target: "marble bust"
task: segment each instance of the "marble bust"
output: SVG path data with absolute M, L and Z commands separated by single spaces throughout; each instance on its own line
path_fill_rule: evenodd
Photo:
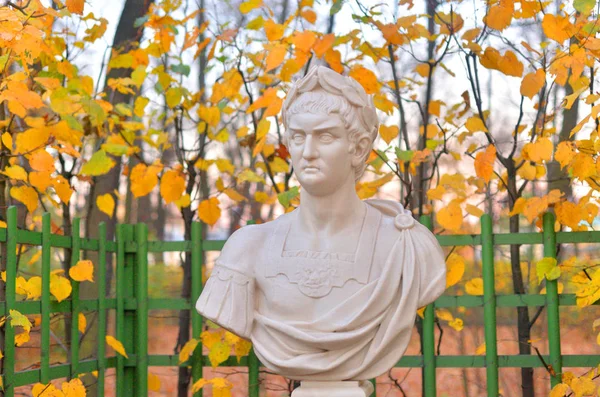
M 196 305 L 197 311 L 205 317 L 236 334 L 252 341 L 256 355 L 267 369 L 289 378 L 302 381 L 302 386 L 294 392 L 294 396 L 364 396 L 370 394 L 368 380 L 384 373 L 396 364 L 407 348 L 418 309 L 434 301 L 445 289 L 445 260 L 443 252 L 434 235 L 397 202 L 385 200 L 359 200 L 354 185 L 364 172 L 367 158 L 377 135 L 378 121 L 372 99 L 356 81 L 319 65 L 294 84 L 287 96 L 282 110 L 286 141 L 296 176 L 301 186 L 299 207 L 269 223 L 242 227 L 228 239 Z

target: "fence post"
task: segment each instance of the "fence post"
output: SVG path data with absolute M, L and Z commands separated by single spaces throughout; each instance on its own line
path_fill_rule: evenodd
M 42 283 L 41 310 L 41 355 L 40 378 L 41 383 L 46 384 L 50 381 L 49 369 L 50 367 L 50 288 L 51 262 L 51 243 L 50 239 L 51 233 L 51 213 L 44 213 L 42 217 L 42 267 L 41 271 Z
M 435 319 L 434 304 L 432 303 L 426 307 L 424 313 L 422 343 L 424 374 L 423 378 L 424 388 L 424 397 L 434 397 L 437 395 L 436 380 L 435 336 L 434 331 Z M 432 220 L 430 216 L 425 215 L 420 217 L 420 222 L 430 230 L 433 230 Z
M 495 284 L 494 261 L 494 245 L 492 221 L 488 214 L 484 214 L 481 218 L 482 256 L 482 264 L 484 299 L 484 326 L 486 349 L 486 354 L 487 396 L 494 397 L 498 396 L 499 390 L 498 373 L 497 337 L 496 330 L 496 301 Z
M 547 312 L 548 334 L 550 361 L 548 365 L 552 365 L 553 373 L 551 377 L 551 386 L 553 387 L 562 382 L 562 363 L 560 339 L 560 321 L 559 308 L 558 285 L 557 280 L 546 280 L 546 296 Z M 543 218 L 543 233 L 544 255 L 546 257 L 556 258 L 556 234 L 554 230 L 555 219 L 553 213 L 546 213 Z
M 147 396 L 148 392 L 148 229 L 146 223 L 138 223 L 136 226 L 136 234 L 135 238 L 137 245 L 136 249 L 135 266 L 132 270 L 134 272 L 135 284 L 135 294 L 137 306 L 135 315 L 136 321 L 135 337 L 136 341 L 136 382 L 135 389 L 138 396 Z
M 116 281 L 117 285 L 117 318 L 116 331 L 117 339 L 122 343 L 125 350 L 129 357 L 128 360 L 117 353 L 117 397 L 127 397 L 137 395 L 135 391 L 135 378 L 136 374 L 135 361 L 135 344 L 134 342 L 136 330 L 136 308 L 133 304 L 135 299 L 134 276 L 135 254 L 128 252 L 129 246 L 134 237 L 133 225 L 125 224 L 118 225 L 117 252 L 117 277 Z
M 107 231 L 105 222 L 101 222 L 99 225 L 98 264 L 98 342 L 97 351 L 98 373 L 97 396 L 104 396 L 104 389 L 106 361 L 105 346 L 106 324 L 106 238 Z
M 193 338 L 199 338 L 202 331 L 203 321 L 201 315 L 195 311 L 195 304 L 201 293 L 203 288 L 202 271 L 203 264 L 202 229 L 202 224 L 199 222 L 193 222 L 191 228 L 191 275 L 192 291 L 190 305 L 192 324 L 192 334 Z M 203 347 L 202 343 L 198 343 L 192 355 L 192 385 L 203 377 L 203 366 L 204 362 L 203 355 Z M 202 397 L 203 388 L 194 394 L 193 397 Z
M 70 356 L 70 373 L 69 380 L 78 376 L 79 355 L 79 327 L 78 327 L 80 308 L 79 289 L 79 282 L 72 279 L 71 310 L 71 327 Z M 71 267 L 75 266 L 79 260 L 80 256 L 81 239 L 80 238 L 80 218 L 74 218 L 72 223 L 71 244 Z
M 17 246 L 17 208 L 12 206 L 7 209 L 7 231 L 6 248 L 5 269 L 6 273 L 5 294 L 5 314 L 10 317 L 10 310 L 14 308 L 16 296 Z M 10 324 L 8 317 L 4 325 L 4 356 L 3 361 L 4 383 L 4 397 L 14 397 L 14 388 L 13 384 L 15 357 L 15 346 L 14 342 L 15 336 L 14 328 Z

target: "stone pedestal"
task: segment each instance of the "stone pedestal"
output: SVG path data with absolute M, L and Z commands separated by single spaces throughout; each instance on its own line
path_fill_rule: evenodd
M 367 381 L 302 381 L 301 386 L 293 391 L 291 397 L 370 397 L 373 391 L 373 387 L 371 383 Z

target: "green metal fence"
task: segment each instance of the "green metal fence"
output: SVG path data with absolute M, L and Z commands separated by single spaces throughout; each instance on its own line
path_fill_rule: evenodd
M 12 308 L 26 315 L 41 315 L 41 355 L 39 368 L 15 372 L 14 330 L 6 324 L 4 328 L 3 384 L 5 396 L 13 397 L 16 387 L 59 378 L 71 378 L 83 373 L 98 371 L 98 395 L 104 395 L 105 372 L 109 368 L 116 368 L 116 396 L 145 396 L 148 392 L 148 366 L 179 366 L 177 355 L 148 355 L 148 310 L 190 310 L 192 314 L 192 336 L 199 337 L 203 327 L 203 320 L 194 310 L 195 301 L 202 291 L 202 264 L 204 251 L 220 251 L 225 241 L 201 241 L 202 224 L 194 223 L 192 227 L 192 241 L 165 242 L 148 240 L 147 225 L 118 225 L 116 241 L 107 241 L 105 224 L 99 225 L 99 239 L 80 238 L 79 219 L 74 219 L 72 236 L 51 234 L 50 213 L 42 216 L 42 233 L 17 229 L 17 210 L 13 206 L 7 210 L 7 229 L 0 229 L 0 242 L 6 245 L 7 254 L 3 265 L 6 272 L 5 300 L 0 307 L 0 316 L 7 316 Z M 558 294 L 557 281 L 546 281 L 547 294 L 529 295 L 496 295 L 494 277 L 494 247 L 510 245 L 543 245 L 545 257 L 556 257 L 556 243 L 600 243 L 600 232 L 554 232 L 554 215 L 545 214 L 544 233 L 493 234 L 491 218 L 485 214 L 481 219 L 481 235 L 442 235 L 437 237 L 442 246 L 481 246 L 484 287 L 484 296 L 443 296 L 425 310 L 423 324 L 423 356 L 404 356 L 396 366 L 424 368 L 423 383 L 426 397 L 436 396 L 436 368 L 485 368 L 487 376 L 487 396 L 498 396 L 498 370 L 503 367 L 534 368 L 551 365 L 553 385 L 559 383 L 562 367 L 592 367 L 600 363 L 600 355 L 561 355 L 559 306 L 574 306 L 576 302 L 573 294 Z M 497 355 L 496 307 L 546 306 L 547 311 L 549 354 L 542 356 L 544 362 L 536 355 Z M 434 334 L 434 308 L 484 307 L 486 355 L 436 356 Z M 59 303 L 50 299 L 51 248 L 72 249 L 72 265 L 79 261 L 81 251 L 98 252 L 98 299 L 79 299 L 79 285 L 74 280 L 71 299 Z M 192 299 L 148 299 L 148 254 L 158 252 L 192 252 Z M 53 313 L 66 313 L 76 320 L 79 313 L 96 311 L 98 316 L 97 359 L 80 360 L 77 321 L 71 321 L 70 363 L 57 365 L 50 365 L 50 318 Z M 42 246 L 42 298 L 37 301 L 16 301 L 17 249 L 18 244 Z M 128 356 L 105 357 L 105 331 L 109 310 L 116 313 L 116 338 L 123 343 Z M 252 352 L 238 363 L 234 355 L 221 366 L 247 366 L 249 374 L 249 397 L 259 397 L 259 361 Z M 106 283 L 106 257 L 116 253 L 116 298 L 109 298 L 104 294 Z M 202 378 L 203 366 L 211 365 L 199 345 L 189 361 L 180 365 L 191 366 L 193 381 Z M 420 221 L 431 228 L 431 218 L 423 217 Z

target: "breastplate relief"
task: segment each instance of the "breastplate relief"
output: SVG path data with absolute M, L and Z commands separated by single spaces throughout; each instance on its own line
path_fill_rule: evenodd
M 265 267 L 265 277 L 273 278 L 280 274 L 285 275 L 288 283 L 296 284 L 301 293 L 312 298 L 320 298 L 329 294 L 333 288 L 341 288 L 348 280 L 353 279 L 362 284 L 366 284 L 368 282 L 374 248 L 381 215 L 380 212 L 368 208 L 359 237 L 359 241 L 355 253 L 320 252 L 305 250 L 284 250 L 285 242 L 291 226 L 289 221 L 280 225 L 276 229 L 271 237 L 268 263 Z

